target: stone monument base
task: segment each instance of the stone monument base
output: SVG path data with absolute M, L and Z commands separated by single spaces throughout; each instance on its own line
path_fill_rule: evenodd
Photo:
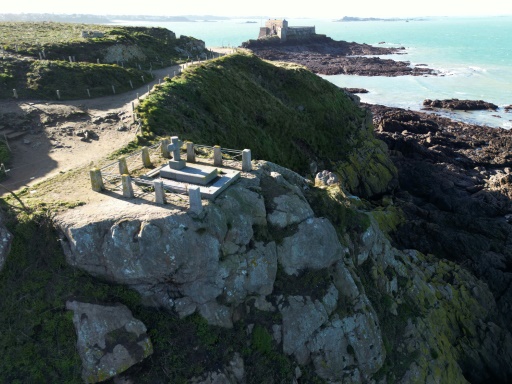
M 204 165 L 194 164 L 190 164 L 180 169 L 173 169 L 168 165 L 164 167 L 160 170 L 160 177 L 164 178 L 192 184 L 201 185 L 206 185 L 216 178 L 218 175 L 218 168 Z

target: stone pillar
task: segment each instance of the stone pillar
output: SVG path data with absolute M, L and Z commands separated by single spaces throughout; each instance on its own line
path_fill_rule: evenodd
M 141 153 L 142 162 L 144 167 L 147 168 L 151 167 L 152 165 L 149 153 L 149 149 L 147 147 L 143 147 Z
M 251 155 L 251 150 L 249 149 L 244 149 L 242 152 L 242 171 L 245 172 L 249 172 L 252 170 Z
M 202 203 L 201 198 L 200 187 L 198 186 L 188 186 L 189 202 L 190 206 L 189 210 L 194 213 L 199 215 L 202 211 Z
M 172 151 L 172 155 L 173 159 L 168 162 L 170 168 L 175 170 L 179 170 L 184 168 L 186 165 L 186 161 L 182 160 L 181 159 L 181 148 L 182 144 L 183 144 L 181 140 L 179 140 L 178 136 L 172 136 L 171 139 L 171 144 L 168 145 L 168 151 Z
M 122 186 L 123 196 L 128 198 L 132 198 L 134 197 L 134 193 L 132 183 L 131 177 L 127 174 L 123 174 L 122 177 Z
M 195 163 L 196 161 L 194 147 L 194 143 L 190 142 L 187 142 L 186 146 L 187 154 L 187 162 Z
M 127 167 L 126 157 L 123 156 L 118 159 L 119 171 L 120 175 L 129 174 L 128 165 Z
M 94 168 L 90 170 L 90 175 L 92 190 L 98 192 L 102 191 L 104 188 L 101 171 L 96 168 Z
M 163 182 L 160 180 L 155 180 L 153 183 L 154 188 L 155 192 L 155 202 L 158 204 L 165 204 L 166 201 L 165 196 L 165 192 L 163 186 Z
M 162 157 L 166 158 L 170 158 L 170 153 L 168 148 L 169 142 L 169 140 L 167 139 L 163 139 L 161 142 L 161 153 Z
M 222 166 L 222 155 L 221 148 L 219 145 L 215 145 L 217 146 L 214 146 L 214 166 Z

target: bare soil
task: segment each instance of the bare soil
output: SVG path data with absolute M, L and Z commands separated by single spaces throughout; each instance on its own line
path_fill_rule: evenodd
M 90 183 L 87 172 L 90 167 L 104 163 L 107 156 L 126 145 L 135 138 L 137 126 L 134 122 L 132 112 L 132 102 L 135 107 L 138 103 L 137 94 L 142 100 L 151 88 L 166 76 L 179 70 L 179 65 L 154 71 L 154 81 L 134 91 L 99 98 L 58 102 L 34 100 L 28 101 L 0 101 L 0 111 L 3 116 L 9 115 L 9 121 L 0 121 L 0 125 L 6 126 L 19 132 L 26 132 L 22 137 L 7 140 L 12 153 L 12 160 L 7 173 L 8 177 L 1 184 L 0 194 L 4 196 L 9 191 L 16 191 L 28 187 L 31 193 L 41 195 L 34 188 L 51 191 L 51 196 L 45 196 L 45 200 L 51 197 L 68 201 L 78 200 L 87 202 L 94 193 L 90 188 Z M 59 183 L 58 188 L 47 188 L 40 183 L 48 178 L 79 172 L 85 177 L 58 177 L 54 183 Z

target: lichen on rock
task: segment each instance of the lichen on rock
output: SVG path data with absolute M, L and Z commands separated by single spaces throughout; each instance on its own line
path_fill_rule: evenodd
M 146 333 L 147 329 L 141 321 L 133 318 L 129 309 L 123 305 L 107 306 L 85 303 L 74 301 L 66 302 L 66 309 L 73 311 L 73 320 L 78 338 L 77 346 L 82 362 L 82 378 L 85 383 L 94 383 L 104 381 L 119 374 L 152 354 L 153 348 L 151 341 Z

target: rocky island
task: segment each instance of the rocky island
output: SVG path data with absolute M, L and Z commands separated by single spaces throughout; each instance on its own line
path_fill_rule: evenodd
M 315 27 L 289 27 L 287 20 L 268 20 L 265 27 L 261 28 L 259 38 L 255 40 L 250 40 L 242 44 L 242 47 L 249 49 L 261 58 L 268 60 L 291 62 L 304 65 L 315 73 L 327 75 L 346 74 L 368 76 L 398 76 L 411 75 L 415 76 L 436 75 L 435 71 L 422 65 L 411 67 L 409 62 L 365 56 L 373 55 L 404 54 L 404 48 L 394 48 L 376 47 L 366 44 L 361 44 L 353 42 L 336 41 L 324 35 L 316 34 Z
M 425 383 L 509 383 L 512 379 L 512 331 L 510 319 L 511 210 L 510 133 L 466 125 L 426 114 L 360 104 L 358 97 L 324 80 L 302 66 L 287 63 L 273 64 L 245 52 L 186 66 L 183 72 L 162 81 L 135 108 L 139 121 L 126 129 L 135 139 L 108 157 L 91 161 L 84 150 L 82 165 L 2 198 L 0 234 L 0 350 L 6 351 L 0 361 L 0 382 L 34 382 L 235 383 L 289 382 L 322 383 Z M 177 134 L 189 143 L 216 143 L 219 148 L 250 148 L 254 157 L 250 169 L 240 170 L 240 178 L 214 200 L 201 200 L 202 210 L 193 211 L 185 194 L 166 195 L 165 205 L 151 199 L 157 187 L 141 186 L 137 195 L 119 194 L 113 186 L 91 190 L 91 167 L 114 169 L 124 177 L 141 178 L 139 170 L 117 169 L 124 156 L 156 148 L 160 158 L 170 148 L 160 143 Z M 46 121 L 53 135 L 69 135 L 52 121 L 58 103 L 34 105 L 24 124 Z M 96 112 L 80 99 L 69 116 L 93 127 Z M 131 100 L 119 115 L 101 119 L 101 136 L 132 108 Z M 189 161 L 189 145 L 172 144 L 173 162 Z M 199 145 L 194 155 L 206 162 L 215 162 L 216 149 Z M 226 169 L 239 167 L 237 157 L 228 151 Z M 145 172 L 153 174 L 159 170 L 154 156 Z
M 494 111 L 498 109 L 498 106 L 492 103 L 486 102 L 482 100 L 461 100 L 457 99 L 435 100 L 425 99 L 422 105 L 427 109 L 440 108 L 454 110 L 492 110 Z

